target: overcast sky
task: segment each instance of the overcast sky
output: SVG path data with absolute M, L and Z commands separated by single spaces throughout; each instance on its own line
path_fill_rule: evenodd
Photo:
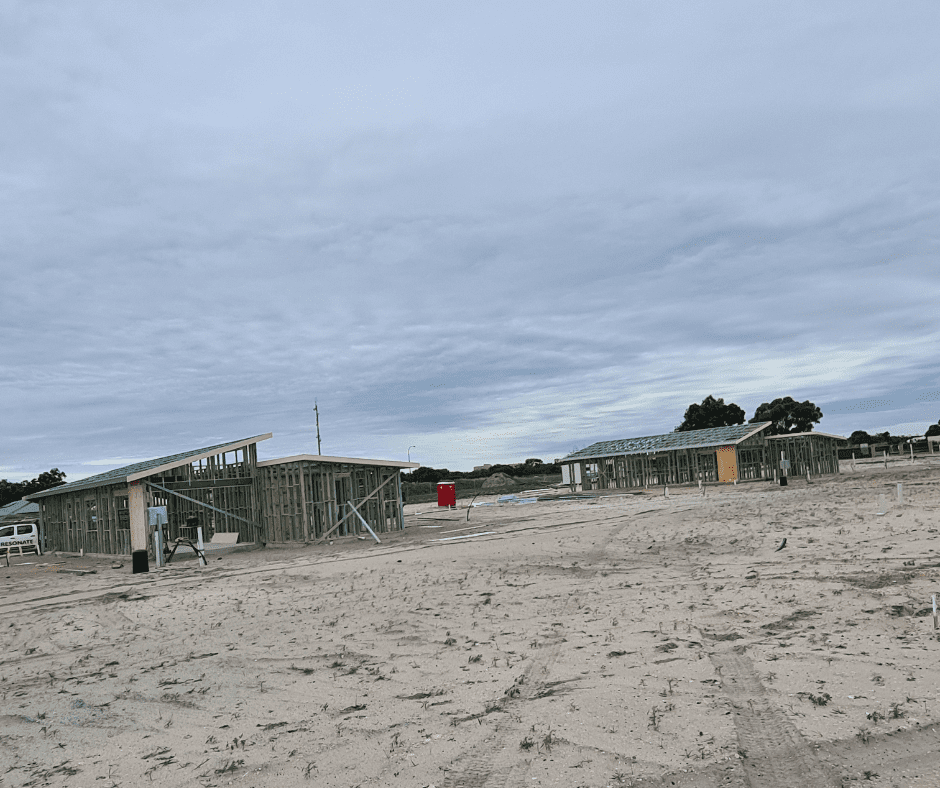
M 138 460 L 272 431 L 261 458 L 317 452 L 313 404 L 319 402 L 323 454 L 406 459 L 462 471 L 482 463 L 556 458 L 595 441 L 670 432 L 689 405 L 711 394 L 746 409 L 781 396 L 813 400 L 825 415 L 817 430 L 846 435 L 855 429 L 921 432 L 940 417 L 940 6 L 936 3 L 554 2 L 445 3 L 171 2 L 0 0 L 0 478 L 23 479 L 57 466 L 72 479 Z

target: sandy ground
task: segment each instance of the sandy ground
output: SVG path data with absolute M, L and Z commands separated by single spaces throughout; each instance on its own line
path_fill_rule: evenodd
M 200 570 L 192 560 L 141 576 L 95 559 L 23 558 L 0 571 L 0 786 L 438 786 L 842 786 L 940 786 L 940 648 L 930 606 L 940 568 L 940 465 L 868 464 L 829 479 L 794 480 L 784 489 L 766 482 L 707 488 L 599 496 L 591 500 L 477 507 L 453 511 L 424 504 L 408 507 L 407 528 L 376 543 L 352 538 L 326 545 L 231 553 Z M 97 573 L 80 575 L 56 571 L 85 566 Z M 904 484 L 904 505 L 896 503 L 896 483 Z

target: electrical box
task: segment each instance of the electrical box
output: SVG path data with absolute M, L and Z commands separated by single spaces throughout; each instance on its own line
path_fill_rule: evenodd
M 456 508 L 456 484 L 452 481 L 444 481 L 438 483 L 437 487 L 438 497 L 438 507 L 452 507 Z
M 147 507 L 148 521 L 148 525 L 152 528 L 159 526 L 165 526 L 168 522 L 167 506 Z

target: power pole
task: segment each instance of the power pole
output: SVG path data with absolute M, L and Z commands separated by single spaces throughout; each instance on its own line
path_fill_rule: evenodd
M 319 425 L 319 419 L 317 402 L 315 399 L 315 408 L 317 433 L 318 449 L 318 456 L 322 454 L 321 449 L 321 443 Z

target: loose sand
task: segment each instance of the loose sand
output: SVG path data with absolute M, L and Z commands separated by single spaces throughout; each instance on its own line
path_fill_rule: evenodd
M 450 511 L 423 504 L 408 507 L 406 528 L 375 543 L 352 538 L 321 547 L 273 548 L 227 555 L 201 570 L 192 560 L 139 576 L 106 560 L 33 557 L 0 568 L 0 785 L 7 786 L 451 786 L 840 786 L 856 779 L 875 786 L 940 786 L 940 648 L 930 608 L 940 569 L 940 465 L 918 464 L 869 465 L 809 484 L 799 478 L 784 489 L 765 482 L 695 489 L 600 495 L 590 500 L 483 506 Z M 95 567 L 97 574 L 75 575 L 55 569 Z M 904 506 L 895 502 L 898 481 L 904 482 Z

